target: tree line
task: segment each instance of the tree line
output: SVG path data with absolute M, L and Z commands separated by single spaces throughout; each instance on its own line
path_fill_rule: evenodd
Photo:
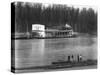
M 32 24 L 42 24 L 46 26 L 46 28 L 60 28 L 64 26 L 66 25 L 64 24 L 68 24 L 71 25 L 71 26 L 75 32 L 86 33 L 92 34 L 97 32 L 97 12 L 96 12 L 91 8 L 88 9 L 84 8 L 81 10 L 79 8 L 69 7 L 66 5 L 54 4 L 50 5 L 47 7 L 46 8 L 43 4 L 39 3 L 28 3 L 18 2 L 17 4 L 13 4 L 11 5 L 15 7 L 15 20 L 16 32 L 27 32 L 27 31 L 31 32 L 32 28 Z

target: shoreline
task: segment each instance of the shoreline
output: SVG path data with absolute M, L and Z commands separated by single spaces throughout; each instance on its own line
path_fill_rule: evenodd
M 83 37 L 97 37 L 97 35 L 94 35 L 82 33 L 77 33 L 79 34 L 74 34 L 71 36 L 61 36 L 55 37 L 57 36 L 53 37 L 55 36 L 50 37 L 46 36 L 47 37 L 36 37 L 24 36 L 19 37 L 21 36 L 19 36 L 17 37 L 13 35 L 11 36 L 11 40 L 14 40 L 12 39 L 17 40 L 24 39 L 22 40 L 27 39 L 25 40 L 32 39 L 50 39 L 63 38 L 70 38 Z
M 66 69 L 74 69 L 72 68 L 77 69 L 79 68 L 80 70 L 81 68 L 86 69 L 85 67 L 87 67 L 87 69 L 90 67 L 95 66 L 93 67 L 97 68 L 97 60 L 92 60 L 90 61 L 86 61 L 74 63 L 67 63 L 67 62 L 63 64 L 62 63 L 58 64 L 54 64 L 42 66 L 37 66 L 24 68 L 19 68 L 11 67 L 11 71 L 17 73 L 24 71 L 27 71 L 32 70 L 33 72 L 36 71 L 34 72 L 40 71 L 38 72 L 43 71 L 47 70 L 45 71 L 49 70 L 47 71 L 53 70 Z M 90 69 L 92 69 L 91 67 Z
M 11 68 L 11 71 L 15 73 L 20 73 L 32 71 L 30 72 L 41 72 L 50 71 L 54 71 L 65 70 L 66 68 L 66 72 L 68 70 L 76 70 L 89 69 L 96 69 L 97 67 L 97 65 L 89 65 L 87 66 L 75 66 L 71 67 L 73 66 L 69 67 L 65 66 L 61 67 L 57 67 L 53 66 L 54 67 L 50 66 L 52 67 L 48 66 L 40 67 L 35 68 L 37 67 L 22 68 Z

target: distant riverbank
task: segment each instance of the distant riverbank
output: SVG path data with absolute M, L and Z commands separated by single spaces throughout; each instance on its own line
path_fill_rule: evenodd
M 97 34 L 94 34 L 82 33 L 73 32 L 72 36 L 63 37 L 65 36 L 61 37 L 29 37 L 31 36 L 30 32 L 29 34 L 25 33 L 14 33 L 16 34 L 12 33 L 11 35 L 11 39 L 48 39 L 61 38 L 69 38 L 82 37 L 97 37 Z

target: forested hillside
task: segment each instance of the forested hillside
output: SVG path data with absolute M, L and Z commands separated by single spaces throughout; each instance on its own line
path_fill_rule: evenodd
M 12 6 L 16 7 L 15 8 L 15 18 L 16 32 L 26 32 L 28 29 L 29 33 L 32 29 L 32 24 L 42 24 L 46 26 L 48 28 L 52 28 L 58 26 L 56 27 L 61 27 L 65 25 L 66 24 L 67 24 L 71 25 L 74 31 L 84 33 L 90 33 L 88 34 L 96 33 L 97 31 L 97 12 L 93 12 L 95 11 L 91 8 L 88 9 L 84 8 L 81 10 L 79 8 L 69 7 L 66 5 L 54 4 L 50 5 L 47 7 L 43 6 L 43 4 L 39 3 L 27 3 L 29 2 L 25 3 L 19 2 L 17 4 L 13 3 L 12 2 Z

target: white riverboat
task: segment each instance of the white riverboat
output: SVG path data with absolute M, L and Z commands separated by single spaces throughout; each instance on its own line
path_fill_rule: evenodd
M 32 26 L 32 30 L 31 37 L 34 38 L 34 37 L 41 38 L 57 38 L 68 37 L 72 37 L 73 35 L 73 30 L 71 26 L 67 24 L 65 25 L 66 26 L 61 29 L 53 29 L 47 28 L 46 30 L 44 25 L 37 24 L 33 24 Z

